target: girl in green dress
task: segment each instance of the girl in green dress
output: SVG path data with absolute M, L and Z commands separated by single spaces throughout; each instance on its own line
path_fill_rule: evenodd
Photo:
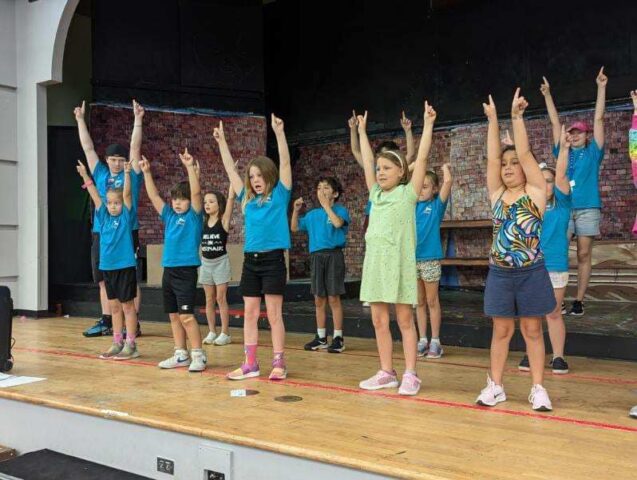
M 380 152 L 375 158 L 366 132 L 367 114 L 358 116 L 358 128 L 367 186 L 370 192 L 369 199 L 372 205 L 368 229 L 365 236 L 366 247 L 361 286 L 360 300 L 371 304 L 372 318 L 379 352 L 381 369 L 372 377 L 360 383 L 360 388 L 370 390 L 399 387 L 398 378 L 392 364 L 392 340 L 389 324 L 389 304 L 395 304 L 397 320 L 402 336 L 406 367 L 399 390 L 401 395 L 417 395 L 421 383 L 416 374 L 417 336 L 413 320 L 412 304 L 417 303 L 417 287 L 415 253 L 416 240 L 415 227 L 415 207 L 425 176 L 428 155 L 431 147 L 434 123 L 436 116 L 435 110 L 425 102 L 424 127 L 411 181 L 407 162 L 401 153 L 393 151 Z

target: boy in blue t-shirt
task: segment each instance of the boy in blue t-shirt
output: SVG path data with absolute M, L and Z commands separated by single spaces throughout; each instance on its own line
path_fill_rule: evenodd
M 309 239 L 309 246 L 311 266 L 311 291 L 315 297 L 317 328 L 317 333 L 314 339 L 305 345 L 305 350 L 315 351 L 326 348 L 331 353 L 340 353 L 345 349 L 342 330 L 343 314 L 340 296 L 345 293 L 345 262 L 342 249 L 345 247 L 350 219 L 347 209 L 342 205 L 334 202 L 343 194 L 340 183 L 334 177 L 323 177 L 318 180 L 317 195 L 321 208 L 315 208 L 299 219 L 299 213 L 303 204 L 303 198 L 297 199 L 294 203 L 291 225 L 292 232 L 307 232 Z M 332 343 L 328 348 L 326 330 L 326 301 L 329 302 L 332 313 L 334 328 Z
M 143 156 L 140 166 L 144 175 L 146 190 L 153 206 L 159 214 L 164 226 L 164 246 L 162 260 L 163 272 L 162 285 L 164 300 L 164 311 L 169 314 L 175 345 L 174 355 L 158 364 L 159 368 L 168 369 L 189 366 L 189 372 L 199 372 L 205 370 L 207 360 L 202 347 L 201 335 L 194 314 L 197 280 L 197 270 L 201 263 L 199 253 L 203 224 L 202 196 L 196 166 L 192 157 L 186 148 L 184 154 L 179 155 L 182 163 L 186 168 L 188 175 L 188 182 L 180 182 L 171 189 L 171 205 L 165 203 L 158 192 L 153 179 L 149 162 Z M 192 350 L 189 356 L 186 339 L 190 341 Z
M 128 151 L 120 144 L 111 144 L 106 148 L 104 161 L 100 161 L 94 147 L 85 119 L 85 101 L 81 106 L 74 109 L 74 113 L 78 126 L 79 137 L 94 183 L 103 203 L 105 203 L 107 191 L 111 189 L 122 189 L 124 182 L 124 165 L 128 155 L 131 163 L 131 186 L 133 207 L 132 220 L 133 224 L 132 228 L 134 247 L 136 254 L 139 248 L 138 223 L 136 209 L 142 178 L 138 163 L 141 155 L 142 131 L 143 118 L 145 111 L 141 105 L 133 100 L 134 125 L 131 137 L 130 147 Z M 96 210 L 93 220 L 91 258 L 93 281 L 99 285 L 102 311 L 102 317 L 91 327 L 84 332 L 84 336 L 91 337 L 111 334 L 112 328 L 112 320 L 102 272 L 99 267 L 100 261 L 100 221 Z M 135 301 L 136 312 L 140 310 L 141 292 L 138 286 Z M 142 269 L 137 267 L 137 284 L 141 283 Z M 139 322 L 136 328 L 136 335 L 140 336 Z
M 419 356 L 427 356 L 427 358 L 440 358 L 443 353 L 439 337 L 441 324 L 441 310 L 438 291 L 441 274 L 441 265 L 440 260 L 444 257 L 442 249 L 440 233 L 440 226 L 445 213 L 452 185 L 452 177 L 449 165 L 445 163 L 442 167 L 443 173 L 443 181 L 441 186 L 437 174 L 432 171 L 427 171 L 416 207 L 416 235 L 417 239 L 416 252 L 418 287 L 417 323 L 420 336 L 417 346 Z M 431 343 L 427 339 L 427 308 L 429 308 L 429 318 L 431 326 Z
M 95 205 L 96 215 L 99 220 L 100 250 L 100 261 L 99 266 L 103 279 L 112 315 L 113 331 L 113 342 L 108 351 L 99 356 L 104 359 L 126 360 L 140 356 L 135 340 L 136 336 L 137 318 L 134 300 L 137 291 L 136 270 L 136 262 L 132 234 L 134 211 L 131 189 L 131 162 L 125 163 L 123 188 L 110 189 L 105 194 L 106 202 L 104 202 L 83 164 L 78 160 L 77 170 L 84 181 L 83 187 L 87 189 Z M 124 342 L 123 333 L 124 320 L 121 316 L 125 317 L 126 331 L 126 342 Z

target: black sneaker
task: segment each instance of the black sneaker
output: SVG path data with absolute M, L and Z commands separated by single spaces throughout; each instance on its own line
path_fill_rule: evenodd
M 565 374 L 569 372 L 569 368 L 567 362 L 561 357 L 557 357 L 553 359 L 552 359 L 550 363 L 550 365 L 554 374 Z
M 566 305 L 567 304 L 563 301 L 561 305 L 561 313 L 562 315 L 566 315 L 568 313 Z
M 103 315 L 94 325 L 83 332 L 84 337 L 92 337 L 107 336 L 112 334 L 112 318 L 109 316 Z
M 569 312 L 569 315 L 576 316 L 580 316 L 584 315 L 584 303 L 581 301 L 575 300 L 573 303 L 571 308 Z
M 345 350 L 343 337 L 338 336 L 334 337 L 331 344 L 328 348 L 328 352 L 331 353 L 340 353 L 344 351 Z
M 529 362 L 528 357 L 527 355 L 524 355 L 518 366 L 518 368 L 520 371 L 524 371 L 526 372 L 530 371 L 530 366 Z
M 317 334 L 314 339 L 310 342 L 306 344 L 305 343 L 304 349 L 310 351 L 316 351 L 322 349 L 327 349 L 328 347 L 327 340 L 326 336 L 325 338 L 320 338 Z

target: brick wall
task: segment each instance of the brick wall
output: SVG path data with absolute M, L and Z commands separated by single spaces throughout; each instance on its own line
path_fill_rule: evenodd
M 201 169 L 202 191 L 219 190 L 226 195 L 229 185 L 216 143 L 212 137 L 212 130 L 223 119 L 227 139 L 234 159 L 239 161 L 239 169 L 247 164 L 253 156 L 266 154 L 266 122 L 263 117 L 251 116 L 226 116 L 222 117 L 192 114 L 156 111 L 147 111 L 144 118 L 142 153 L 151 163 L 154 178 L 159 191 L 165 200 L 169 200 L 169 191 L 174 184 L 187 178 L 185 170 L 177 154 L 187 147 L 195 159 L 199 161 Z M 133 124 L 133 114 L 130 108 L 95 105 L 91 108 L 90 129 L 98 155 L 102 158 L 108 144 L 117 142 L 128 147 Z M 140 241 L 143 245 L 163 243 L 163 227 L 143 188 L 139 200 Z M 236 206 L 230 233 L 230 242 L 242 242 L 243 218 Z
M 147 111 L 144 122 L 143 152 L 151 161 L 159 191 L 167 198 L 170 187 L 186 176 L 176 153 L 186 146 L 201 163 L 204 192 L 214 187 L 226 192 L 228 183 L 211 131 L 221 118 L 212 116 L 153 111 Z M 317 178 L 322 175 L 334 175 L 341 181 L 345 190 L 342 201 L 349 210 L 352 221 L 345 255 L 349 277 L 360 277 L 364 253 L 364 219 L 363 210 L 367 197 L 362 171 L 351 156 L 348 137 L 329 143 L 299 145 L 298 156 L 294 166 L 294 184 L 293 199 L 304 196 L 307 210 L 318 205 L 315 192 Z M 486 154 L 486 122 L 436 131 L 429 166 L 437 171 L 443 162 L 450 161 L 455 179 L 446 219 L 463 220 L 490 218 L 485 182 Z M 631 111 L 613 111 L 606 114 L 606 145 L 600 183 L 603 205 L 601 230 L 603 239 L 628 239 L 637 207 L 637 200 L 631 178 L 627 150 L 627 133 L 630 126 Z M 245 116 L 223 116 L 224 125 L 233 156 L 244 166 L 253 155 L 265 153 L 267 124 L 263 117 Z M 91 112 L 91 131 L 98 153 L 101 157 L 108 143 L 117 142 L 128 145 L 133 121 L 132 110 L 125 108 L 95 105 Z M 490 243 L 489 229 L 473 229 L 453 231 L 457 257 L 478 257 L 487 255 Z M 527 124 L 532 148 L 538 160 L 553 163 L 551 155 L 551 131 L 547 118 L 528 119 Z M 162 227 L 144 191 L 141 192 L 139 208 L 141 225 L 140 238 L 143 244 L 162 242 Z M 291 277 L 298 278 L 310 276 L 306 234 L 293 234 L 290 259 Z M 460 284 L 481 284 L 480 268 L 458 268 Z M 243 217 L 235 210 L 230 242 L 242 242 Z M 402 134 L 391 135 L 373 139 L 374 146 L 382 140 L 394 139 L 404 150 L 404 139 Z M 592 124 L 592 111 L 576 115 L 563 115 L 562 120 L 568 123 L 575 118 L 584 118 Z M 508 122 L 501 122 L 501 129 L 509 128 Z
M 363 210 L 367 197 L 362 171 L 351 156 L 348 138 L 336 143 L 299 146 L 300 156 L 294 168 L 294 199 L 302 195 L 310 208 L 317 205 L 315 190 L 317 176 L 327 174 L 338 177 L 346 189 L 343 201 L 352 216 L 348 246 L 345 253 L 348 275 L 359 278 L 364 254 L 363 223 Z M 485 178 L 486 160 L 486 122 L 436 131 L 429 166 L 440 172 L 439 167 L 445 161 L 451 162 L 454 179 L 451 202 L 448 208 L 446 219 L 465 220 L 490 218 Z M 602 239 L 628 239 L 637 209 L 637 199 L 630 175 L 627 140 L 632 111 L 613 111 L 606 114 L 606 137 L 605 156 L 600 175 L 600 186 L 603 205 L 601 235 Z M 488 228 L 453 231 L 457 257 L 479 257 L 488 255 L 491 237 Z M 537 159 L 554 164 L 551 152 L 552 136 L 548 119 L 543 117 L 527 120 L 530 142 Z M 293 237 L 292 266 L 292 277 L 309 276 L 309 267 L 306 235 L 296 233 Z M 460 283 L 480 284 L 474 268 L 468 269 L 459 268 Z M 592 124 L 593 111 L 560 117 L 567 123 L 584 118 Z M 394 139 L 405 151 L 402 133 L 396 137 L 388 136 L 374 140 L 375 145 L 381 140 Z M 510 122 L 501 122 L 502 131 L 510 126 Z

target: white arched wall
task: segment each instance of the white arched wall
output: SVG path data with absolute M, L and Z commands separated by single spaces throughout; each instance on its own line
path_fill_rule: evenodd
M 8 285 L 12 290 L 15 308 L 20 311 L 36 314 L 48 310 L 48 237 L 47 178 L 47 115 L 46 86 L 62 81 L 62 68 L 65 42 L 70 23 L 79 0 L 42 0 L 31 2 L 24 0 L 0 0 L 0 220 L 0 284 Z

